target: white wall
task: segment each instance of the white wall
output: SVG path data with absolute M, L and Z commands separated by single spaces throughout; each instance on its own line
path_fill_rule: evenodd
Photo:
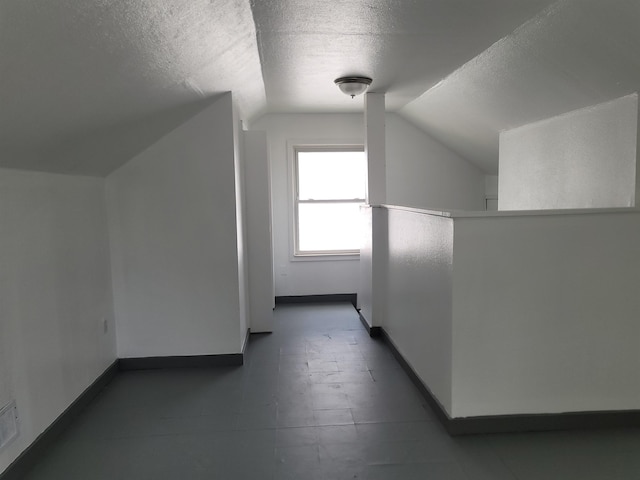
M 640 409 L 640 355 L 638 347 L 640 334 L 639 260 L 640 212 L 634 210 L 553 212 L 519 214 L 507 212 L 456 214 L 451 218 L 395 207 L 388 207 L 389 239 L 388 281 L 385 299 L 388 311 L 382 325 L 398 349 L 452 417 Z
M 522 210 L 619 207 L 635 205 L 638 110 L 638 97 L 634 94 L 607 103 L 568 113 L 557 117 L 500 133 L 499 178 L 499 210 Z
M 453 221 L 448 218 L 393 208 L 388 210 L 389 237 L 388 260 L 387 314 L 382 326 L 402 355 L 447 411 L 451 412 L 452 325 L 452 266 L 453 244 Z
M 498 186 L 499 184 L 497 175 L 485 175 L 485 198 L 498 198 Z
M 453 286 L 453 415 L 457 417 L 483 415 L 636 409 L 640 408 L 640 321 L 640 297 L 637 292 L 640 281 L 640 213 L 626 213 L 517 216 L 499 216 L 483 218 L 455 218 Z
M 358 291 L 358 307 L 362 316 L 369 326 L 381 327 L 387 314 L 386 295 L 388 279 L 387 265 L 388 261 L 388 235 L 387 210 L 382 207 L 362 206 L 361 211 L 361 217 L 363 226 L 360 256 L 360 287 Z
M 245 176 L 245 155 L 242 123 L 239 118 L 239 114 L 235 104 L 233 104 L 233 138 L 234 160 L 235 201 L 236 223 L 236 234 L 239 307 L 239 326 L 240 343 L 243 347 L 247 337 L 247 331 L 249 327 L 250 316 L 249 293 L 249 284 L 247 226 L 247 214 Z
M 287 142 L 296 141 L 346 143 L 354 142 L 364 143 L 363 116 L 356 114 L 270 114 L 262 117 L 251 125 L 251 129 L 266 131 L 268 140 L 271 167 L 275 287 L 275 296 L 351 293 L 357 292 L 359 284 L 359 260 L 317 261 L 292 261 L 291 235 L 292 229 L 289 206 L 292 195 L 292 181 L 289 164 L 292 160 L 287 148 Z
M 268 332 L 273 330 L 274 287 L 273 274 L 273 253 L 271 225 L 271 203 L 269 153 L 266 133 L 261 131 L 243 131 L 244 141 L 245 163 L 245 192 L 247 216 L 247 246 L 249 277 L 249 294 L 251 319 L 250 324 L 252 332 Z
M 269 114 L 251 124 L 251 130 L 263 130 L 267 132 L 271 165 L 275 285 L 277 296 L 339 293 L 353 293 L 359 290 L 359 266 L 357 261 L 291 261 L 291 219 L 289 210 L 292 182 L 289 163 L 291 159 L 287 147 L 287 142 L 300 141 L 314 141 L 339 143 L 364 142 L 364 118 L 362 114 Z M 484 198 L 485 186 L 484 173 L 396 114 L 387 113 L 385 117 L 386 127 L 386 187 L 387 203 L 424 208 L 484 210 Z
M 113 319 L 107 226 L 103 179 L 0 170 L 0 264 L 2 268 L 0 285 L 0 407 L 12 398 L 16 400 L 21 422 L 21 436 L 0 454 L 0 473 L 79 396 L 116 359 L 115 332 Z M 106 334 L 103 325 L 105 318 L 108 324 Z
M 387 174 L 387 204 L 400 205 L 426 209 L 457 210 L 484 210 L 485 188 L 484 172 L 444 146 L 397 114 L 386 114 L 387 142 L 386 152 Z
M 366 93 L 364 101 L 364 129 L 365 133 L 364 148 L 367 162 L 366 203 L 370 205 L 381 205 L 387 203 L 387 191 L 386 130 L 385 93 Z
M 232 99 L 228 93 L 211 106 L 164 137 L 108 177 L 107 184 L 115 306 L 118 330 L 118 352 L 120 357 L 134 357 L 236 353 L 241 350 L 238 257 Z

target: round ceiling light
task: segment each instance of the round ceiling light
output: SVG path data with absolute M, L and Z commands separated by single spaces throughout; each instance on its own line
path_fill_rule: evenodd
M 341 91 L 347 95 L 349 95 L 353 98 L 357 95 L 364 93 L 372 82 L 372 79 L 367 77 L 352 76 L 348 77 L 342 77 L 335 80 L 334 83 L 339 87 Z

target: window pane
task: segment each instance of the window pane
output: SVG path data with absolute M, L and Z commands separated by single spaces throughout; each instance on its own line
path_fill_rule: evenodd
M 297 152 L 298 160 L 299 200 L 354 199 L 365 199 L 366 174 L 366 162 L 364 152 L 352 151 L 314 151 L 308 152 L 301 151 Z
M 299 251 L 353 250 L 358 251 L 360 247 L 361 235 L 360 223 L 361 219 L 359 211 L 360 204 L 352 203 L 334 203 L 328 204 L 315 203 L 311 204 L 299 204 Z

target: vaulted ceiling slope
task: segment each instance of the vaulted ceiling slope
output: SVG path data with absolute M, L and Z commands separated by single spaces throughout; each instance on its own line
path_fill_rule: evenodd
M 549 5 L 551 0 L 326 0 L 319 1 L 298 0 L 251 0 L 257 31 L 269 112 L 333 112 L 362 110 L 362 101 L 352 101 L 339 92 L 332 82 L 338 77 L 357 74 L 373 77 L 371 91 L 386 92 L 387 110 L 394 111 L 420 95 L 469 60 Z
M 240 108 L 249 116 L 261 113 L 266 104 L 253 18 L 248 0 L 54 0 L 1 0 L 0 5 L 0 166 L 18 168 L 93 175 L 104 175 L 123 163 L 210 102 L 221 92 L 233 90 Z
M 48 2 L 33 0 L 1 0 L 0 5 L 0 166 L 89 175 L 106 175 L 218 97 L 222 92 L 233 91 L 243 119 L 250 120 L 266 112 L 345 112 L 362 110 L 362 98 L 352 100 L 340 93 L 332 81 L 339 76 L 359 74 L 373 77 L 372 91 L 387 93 L 387 109 L 398 112 L 489 173 L 496 171 L 498 131 L 636 91 L 640 76 L 639 59 L 635 54 L 640 46 L 639 0 L 256 0 L 59 0 Z
M 584 107 L 597 104 L 638 91 L 640 84 L 640 2 L 636 0 L 560 0 L 454 72 L 440 83 L 403 108 L 400 113 L 469 160 L 474 162 L 489 173 L 497 173 L 499 132 Z

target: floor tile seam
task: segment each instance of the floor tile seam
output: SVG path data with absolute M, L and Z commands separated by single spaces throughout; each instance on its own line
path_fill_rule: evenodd
M 386 420 L 381 422 L 376 422 L 376 424 L 381 425 L 406 425 L 423 424 L 421 423 L 428 424 L 433 424 L 433 421 L 425 419 L 420 420 L 404 420 L 390 421 Z M 370 422 L 365 423 L 361 422 L 356 425 L 370 425 Z
M 235 431 L 236 430 L 231 429 L 229 430 L 219 430 L 207 432 L 203 431 L 189 431 L 166 433 L 157 433 L 139 434 L 125 435 L 103 436 L 96 436 L 89 439 L 77 439 L 79 440 L 68 439 L 65 441 L 72 443 L 85 443 L 94 441 L 101 442 L 108 442 L 116 440 L 120 441 L 123 440 L 130 440 L 148 438 L 171 437 L 183 436 L 200 435 L 202 436 L 211 434 Z
M 234 427 L 222 429 L 202 430 L 196 430 L 188 429 L 181 431 L 166 433 L 133 434 L 129 435 L 99 436 L 89 439 L 67 439 L 66 441 L 73 443 L 85 443 L 88 441 L 106 442 L 116 440 L 138 439 L 147 438 L 170 437 L 184 437 L 188 436 L 209 437 L 218 437 L 219 434 L 228 434 L 254 432 L 275 432 L 279 427 L 273 427 L 267 428 L 244 428 Z
M 366 462 L 366 466 L 379 466 L 383 465 L 392 466 L 420 465 L 426 465 L 430 464 L 437 465 L 457 465 L 462 471 L 466 477 L 466 474 L 463 469 L 461 465 L 456 461 L 440 460 L 434 460 L 432 461 L 419 462 L 401 461 L 403 462 L 394 461 L 375 463 Z

